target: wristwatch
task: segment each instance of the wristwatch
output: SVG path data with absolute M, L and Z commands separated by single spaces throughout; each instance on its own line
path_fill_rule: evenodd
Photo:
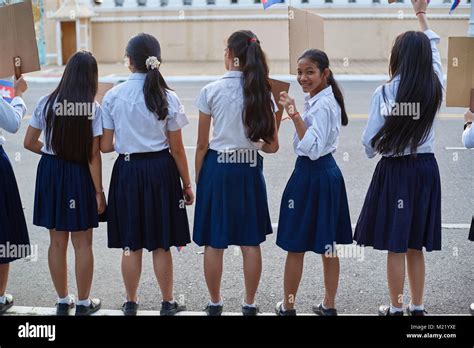
M 472 125 L 473 122 L 471 121 L 469 121 L 465 123 L 464 126 L 464 130 L 468 127 Z

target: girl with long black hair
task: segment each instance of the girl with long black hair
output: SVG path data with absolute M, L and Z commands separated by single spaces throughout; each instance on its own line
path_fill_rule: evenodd
M 76 315 L 88 315 L 97 311 L 101 307 L 100 299 L 89 299 L 93 275 L 92 230 L 98 226 L 99 216 L 105 209 L 105 198 L 102 186 L 102 174 L 99 138 L 102 133 L 101 117 L 95 99 L 98 86 L 98 69 L 96 60 L 90 52 L 81 51 L 76 53 L 69 59 L 58 87 L 49 95 L 41 98 L 33 113 L 24 141 L 25 148 L 31 151 L 42 155 L 37 169 L 33 224 L 50 229 L 50 246 L 48 252 L 48 259 L 51 276 L 58 295 L 57 315 L 67 315 L 74 304 L 74 298 L 68 293 L 67 268 L 67 248 L 70 235 L 75 252 L 75 264 L 78 299 L 76 303 Z M 44 142 L 39 140 L 40 134 L 44 132 Z
M 116 151 L 119 155 L 113 169 L 108 198 L 108 247 L 123 249 L 122 260 L 122 272 L 127 298 L 122 308 L 125 315 L 136 315 L 139 306 L 138 289 L 142 266 L 142 256 L 144 248 L 152 252 L 154 270 L 162 295 L 160 315 L 173 315 L 186 308 L 173 299 L 173 266 L 170 246 L 183 247 L 191 241 L 186 210 L 186 205 L 192 204 L 194 199 L 182 137 L 181 130 L 188 122 L 184 109 L 176 93 L 170 89 L 160 71 L 161 57 L 161 49 L 158 40 L 152 35 L 141 33 L 131 38 L 126 48 L 126 55 L 132 73 L 127 81 L 110 90 L 105 96 L 101 110 L 103 118 L 104 135 L 101 139 L 101 152 Z
M 259 40 L 252 31 L 242 30 L 233 33 L 228 39 L 224 58 L 225 66 L 228 71 L 222 78 L 205 86 L 202 90 L 198 99 L 199 117 L 199 129 L 195 163 L 196 167 L 197 199 L 195 212 L 193 240 L 200 246 L 205 246 L 204 265 L 204 273 L 210 296 L 210 301 L 206 308 L 207 314 L 213 316 L 221 315 L 223 306 L 220 290 L 224 250 L 230 245 L 240 246 L 242 252 L 246 293 L 242 309 L 244 315 L 256 315 L 259 309 L 254 302 L 260 278 L 262 265 L 260 245 L 272 231 L 268 208 L 266 188 L 263 173 L 263 157 L 257 152 L 275 153 L 278 149 L 278 139 L 275 118 L 275 112 L 278 108 L 272 97 L 267 62 Z M 213 136 L 209 142 L 209 135 L 212 120 Z
M 438 35 L 429 29 L 426 15 L 427 5 L 426 0 L 412 0 L 413 9 L 418 19 L 421 31 L 409 31 L 397 36 L 392 50 L 390 60 L 390 81 L 377 88 L 373 96 L 367 126 L 363 135 L 363 144 L 369 159 L 380 153 L 382 158 L 377 165 L 356 227 L 354 238 L 358 244 L 388 251 L 387 260 L 387 276 L 391 304 L 379 307 L 379 316 L 403 315 L 403 290 L 406 264 L 411 296 L 411 302 L 406 310 L 408 315 L 426 315 L 423 300 L 425 267 L 423 251 L 441 250 L 441 190 L 439 170 L 434 154 L 434 121 L 442 102 L 443 78 L 440 56 L 437 46 L 440 39 Z
M 329 60 L 325 52 L 315 49 L 307 49 L 298 59 L 297 80 L 304 92 L 308 94 L 305 99 L 304 112 L 300 115 L 296 108 L 294 99 L 283 92 L 280 98 L 280 103 L 286 110 L 295 127 L 293 142 L 294 151 L 298 156 L 295 167 L 282 196 L 278 228 L 277 245 L 288 252 L 286 260 L 284 276 L 284 300 L 276 305 L 276 315 L 288 316 L 297 314 L 294 308 L 297 291 L 301 280 L 305 253 L 311 251 L 322 256 L 326 294 L 324 300 L 319 304 L 312 307 L 316 314 L 325 316 L 336 315 L 335 300 L 339 279 L 339 261 L 336 250 L 336 244 L 352 244 L 352 232 L 346 190 L 343 176 L 332 154 L 337 150 L 341 127 L 349 124 L 342 92 L 329 67 Z

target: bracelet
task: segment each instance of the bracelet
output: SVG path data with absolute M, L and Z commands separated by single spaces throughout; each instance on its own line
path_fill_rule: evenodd
M 420 14 L 425 14 L 426 16 L 426 12 L 424 11 L 418 11 L 417 13 L 416 11 L 416 16 L 418 16 Z
M 297 115 L 301 115 L 299 114 L 301 113 L 297 112 L 288 116 L 292 119 L 294 119 L 292 118 L 296 116 Z
M 473 122 L 471 121 L 469 121 L 465 123 L 464 125 L 464 129 L 465 131 L 467 127 L 471 126 Z

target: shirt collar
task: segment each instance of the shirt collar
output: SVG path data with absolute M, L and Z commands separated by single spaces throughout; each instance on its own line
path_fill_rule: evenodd
M 243 72 L 242 71 L 234 70 L 230 70 L 232 71 L 227 71 L 223 76 L 222 78 L 232 78 L 239 77 L 239 78 L 243 76 Z
M 315 102 L 325 96 L 328 96 L 333 94 L 332 86 L 329 86 L 325 88 L 312 97 L 309 95 L 308 94 L 305 98 L 305 102 L 309 104 L 310 106 L 314 105 Z
M 128 80 L 145 80 L 146 77 L 146 73 L 133 73 L 129 76 Z

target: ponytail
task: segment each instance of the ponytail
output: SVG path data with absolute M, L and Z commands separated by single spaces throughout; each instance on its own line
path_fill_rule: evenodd
M 338 84 L 334 78 L 332 71 L 329 68 L 329 60 L 325 52 L 317 49 L 309 49 L 303 52 L 303 54 L 297 59 L 307 58 L 316 64 L 321 74 L 326 68 L 329 69 L 329 76 L 327 82 L 332 88 L 333 94 L 341 109 L 341 124 L 345 127 L 348 123 L 348 116 L 346 112 L 344 100 L 342 92 Z
M 164 79 L 159 69 L 161 62 L 161 49 L 158 40 L 152 35 L 141 33 L 131 38 L 128 43 L 126 50 L 126 54 L 136 71 L 142 73 L 146 73 L 146 77 L 144 83 L 143 90 L 145 102 L 148 110 L 156 115 L 159 120 L 164 120 L 168 114 L 168 104 L 166 90 L 171 90 Z
M 247 127 L 247 136 L 251 141 L 256 142 L 262 140 L 267 143 L 271 143 L 274 139 L 275 126 L 274 109 L 274 105 L 271 99 L 271 86 L 269 80 L 269 71 L 265 55 L 256 36 L 250 31 L 239 31 L 232 34 L 228 40 L 228 46 L 232 51 L 235 59 L 236 57 L 243 73 L 243 82 L 244 112 L 243 117 L 244 123 Z
M 341 90 L 338 84 L 334 78 L 332 71 L 329 68 L 329 76 L 327 80 L 328 84 L 332 87 L 333 94 L 341 109 L 341 124 L 344 126 L 348 125 L 348 117 L 345 109 L 345 105 L 343 95 Z

